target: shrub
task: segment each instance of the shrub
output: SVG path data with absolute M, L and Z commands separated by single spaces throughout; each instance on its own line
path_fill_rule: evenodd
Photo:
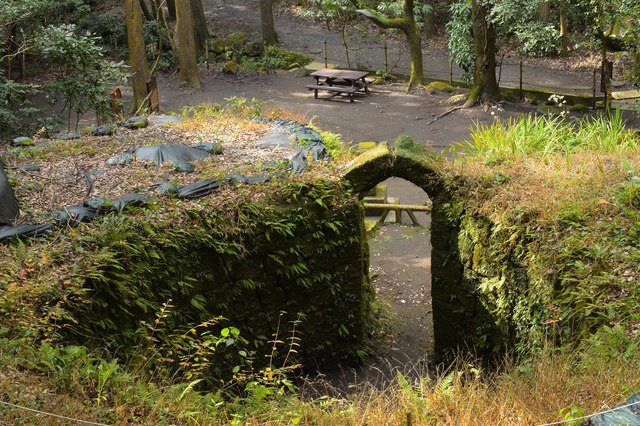
M 33 103 L 29 96 L 36 90 L 37 86 L 28 84 L 21 84 L 11 80 L 7 80 L 1 72 L 0 75 L 0 140 L 8 140 L 27 130 L 26 119 L 32 117 L 40 111 L 33 107 Z
M 559 47 L 561 39 L 561 33 L 552 25 L 542 22 L 530 22 L 523 25 L 514 32 L 519 44 L 518 52 L 524 54 L 536 56 L 543 56 L 551 54 L 557 54 L 559 51 Z
M 78 34 L 74 25 L 63 25 L 58 27 L 52 26 L 45 28 L 39 36 L 38 44 L 43 55 L 53 66 L 58 68 L 59 74 L 56 78 L 46 89 L 48 99 L 51 104 L 62 102 L 68 113 L 67 128 L 71 128 L 71 112 L 75 110 L 77 119 L 90 109 L 94 109 L 99 116 L 110 116 L 112 112 L 106 94 L 108 85 L 116 81 L 125 79 L 122 62 L 116 63 L 100 59 L 103 50 L 97 44 L 98 39 L 89 33 L 85 35 Z

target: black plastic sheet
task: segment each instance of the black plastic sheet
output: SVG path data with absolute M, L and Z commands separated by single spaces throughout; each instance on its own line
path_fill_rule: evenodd
M 640 425 L 640 393 L 636 393 L 629 398 L 625 403 L 618 406 L 612 410 L 589 418 L 588 424 L 595 426 L 624 425 Z
M 180 144 L 168 143 L 169 144 L 154 145 L 137 148 L 134 152 L 137 159 L 152 161 L 158 165 L 167 162 L 171 163 L 182 162 L 190 162 L 206 158 L 210 156 L 210 154 L 203 150 Z
M 295 154 L 291 159 L 292 171 L 294 174 L 300 174 L 306 171 L 308 168 L 307 156 L 308 154 L 306 150 L 298 150 Z
M 18 217 L 20 211 L 18 202 L 5 174 L 1 162 L 0 164 L 0 224 L 8 224 Z
M 219 189 L 220 187 L 220 181 L 208 179 L 201 181 L 195 183 L 178 187 L 178 196 L 184 198 L 199 198 L 207 195 Z
M 111 201 L 112 207 L 119 212 L 129 207 L 139 206 L 148 202 L 152 199 L 147 195 L 134 192 L 132 192 Z
M 64 211 L 68 216 L 68 220 L 61 220 L 61 223 L 66 222 L 69 226 L 74 227 L 82 223 L 86 223 L 98 216 L 98 210 L 93 208 L 80 205 L 70 206 L 65 208 Z M 65 217 L 61 215 L 60 219 L 63 219 Z
M 326 160 L 331 160 L 331 156 L 327 149 L 326 145 L 319 143 L 321 144 L 317 144 L 311 148 L 311 157 L 313 162 L 325 161 Z
M 49 224 L 20 224 L 22 225 L 10 226 L 0 226 L 0 243 L 14 238 L 34 238 L 50 232 L 53 227 Z

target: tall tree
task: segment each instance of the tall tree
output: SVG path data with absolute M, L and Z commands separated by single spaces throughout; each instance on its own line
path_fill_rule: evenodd
M 197 53 L 195 42 L 193 18 L 192 15 L 191 2 L 186 0 L 176 1 L 176 15 L 175 46 L 177 50 L 180 71 L 179 72 L 179 84 L 189 86 L 195 88 L 200 88 L 200 81 L 197 63 L 196 53 Z
M 437 33 L 436 24 L 435 0 L 424 0 L 425 6 L 425 12 L 423 18 L 423 30 L 425 38 L 430 38 L 435 37 Z
M 551 1 L 547 0 L 541 0 L 538 6 L 538 12 L 541 19 L 549 19 L 551 16 Z
M 464 106 L 470 106 L 483 99 L 487 102 L 496 101 L 499 97 L 499 89 L 496 78 L 496 33 L 494 23 L 487 18 L 492 4 L 484 0 L 472 0 L 472 16 L 473 42 L 475 59 L 472 88 L 471 93 Z
M 129 52 L 129 59 L 132 72 L 133 99 L 130 111 L 133 112 L 137 111 L 144 101 L 147 94 L 146 82 L 150 80 L 150 71 L 146 59 L 146 52 L 142 28 L 142 14 L 139 0 L 124 0 L 127 37 Z
M 403 5 L 403 16 L 398 18 L 391 18 L 380 13 L 366 6 L 362 0 L 350 0 L 353 5 L 357 8 L 357 11 L 379 26 L 389 29 L 390 28 L 397 29 L 403 32 L 407 38 L 409 44 L 409 48 L 411 68 L 410 80 L 406 89 L 408 89 L 415 85 L 424 85 L 424 78 L 422 57 L 421 34 L 416 22 L 414 8 L 414 0 L 404 0 Z
M 202 0 L 190 0 L 192 13 L 195 43 L 198 52 L 202 52 L 205 46 L 206 41 L 209 37 L 209 33 L 207 25 L 203 7 Z
M 155 19 L 154 16 L 149 9 L 145 1 L 146 0 L 140 0 L 140 4 L 143 15 L 146 20 L 151 21 Z
M 176 18 L 177 13 L 176 6 L 176 0 L 166 0 L 166 3 L 169 14 L 170 17 L 175 20 Z M 182 3 L 187 0 L 178 0 L 178 3 Z
M 260 0 L 260 5 L 261 27 L 262 32 L 263 42 L 270 46 L 276 44 L 278 40 L 276 34 L 274 25 L 273 10 L 273 0 Z

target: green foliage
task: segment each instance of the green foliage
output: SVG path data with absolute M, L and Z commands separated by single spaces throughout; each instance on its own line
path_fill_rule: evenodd
M 29 97 L 38 87 L 30 84 L 21 84 L 11 80 L 7 80 L 5 76 L 1 74 L 0 79 L 0 140 L 8 140 L 19 135 L 21 133 L 28 131 L 30 126 L 26 123 L 28 119 L 35 116 L 40 111 L 33 107 L 33 102 Z
M 470 81 L 473 73 L 475 57 L 473 49 L 473 40 L 471 8 L 471 2 L 464 0 L 452 3 L 450 7 L 450 18 L 446 25 L 446 29 L 449 36 L 449 43 L 450 59 L 464 71 L 463 80 Z
M 559 53 L 561 38 L 561 32 L 553 25 L 542 22 L 530 22 L 519 26 L 515 30 L 515 36 L 518 42 L 518 52 L 524 54 L 536 56 L 546 56 Z
M 113 38 L 117 43 L 117 44 L 126 48 L 127 39 L 126 36 L 126 23 L 124 14 L 108 14 L 95 16 L 87 23 L 87 27 L 90 32 L 99 38 L 103 45 L 111 45 Z M 143 25 L 149 25 L 147 20 Z
M 491 316 L 491 320 L 519 351 L 527 352 L 543 343 L 545 336 L 555 342 L 574 343 L 605 327 L 615 324 L 636 328 L 639 318 L 629 307 L 638 305 L 638 292 L 632 289 L 636 279 L 640 252 L 636 247 L 639 235 L 637 154 L 640 149 L 640 141 L 635 132 L 626 130 L 618 113 L 611 118 L 587 118 L 575 124 L 559 118 L 522 117 L 518 120 L 477 126 L 472 135 L 472 142 L 457 145 L 453 152 L 466 152 L 455 161 L 475 178 L 463 183 L 453 183 L 465 194 L 467 184 L 475 189 L 452 204 L 460 205 L 464 214 L 457 222 L 460 229 L 458 244 L 462 263 L 473 271 L 473 281 L 481 302 Z M 522 201 L 511 203 L 504 201 L 511 198 Z M 532 200 L 530 194 L 539 194 Z
M 241 61 L 244 66 L 251 69 L 265 70 L 266 69 L 270 70 L 281 69 L 288 70 L 294 68 L 299 68 L 304 66 L 313 61 L 312 57 L 303 54 L 282 50 L 274 46 L 267 46 L 267 51 L 266 55 L 256 58 L 246 57 L 242 57 Z
M 125 354 L 137 345 L 140 319 L 152 324 L 150 316 L 161 310 L 166 300 L 171 299 L 172 311 L 181 313 L 164 317 L 163 329 L 188 335 L 179 331 L 210 320 L 209 312 L 216 312 L 229 320 L 249 342 L 258 344 L 263 336 L 271 335 L 284 303 L 291 314 L 282 319 L 290 322 L 301 312 L 310 316 L 299 326 L 305 338 L 305 354 L 322 354 L 329 351 L 353 357 L 361 342 L 369 314 L 368 305 L 372 296 L 361 265 L 356 264 L 362 253 L 359 203 L 352 202 L 338 184 L 320 180 L 312 184 L 294 181 L 268 187 L 269 199 L 263 202 L 244 203 L 206 212 L 195 207 L 182 212 L 171 210 L 170 219 L 155 220 L 158 207 L 151 205 L 141 217 L 111 216 L 78 228 L 52 248 L 41 242 L 31 247 L 11 245 L 11 261 L 5 261 L 10 274 L 1 281 L 13 290 L 0 303 L 5 321 L 0 322 L 9 335 L 30 335 L 36 338 L 61 336 L 72 341 L 87 341 L 83 336 L 92 335 L 96 340 L 87 344 L 121 348 Z M 219 367 L 238 364 L 239 354 L 215 354 Z M 220 336 L 211 323 L 205 328 L 196 328 L 199 338 Z M 183 349 L 192 347 L 187 338 L 177 342 Z M 259 369 L 264 353 L 258 352 L 255 357 Z M 344 337 L 338 342 L 335 331 L 340 329 Z M 58 324 L 49 330 L 51 318 L 55 318 Z M 318 312 L 322 312 L 323 320 L 318 322 Z M 47 259 L 34 265 L 34 259 Z M 291 297 L 277 296 L 283 291 Z M 21 285 L 33 281 L 32 286 Z
M 50 83 L 46 89 L 48 99 L 51 104 L 61 102 L 68 111 L 67 128 L 71 127 L 71 111 L 75 111 L 77 119 L 89 109 L 94 109 L 99 116 L 108 117 L 115 113 L 110 107 L 107 94 L 108 85 L 126 78 L 123 69 L 123 63 L 108 62 L 99 58 L 102 54 L 102 49 L 96 45 L 97 38 L 89 34 L 81 35 L 76 32 L 75 25 L 63 25 L 59 27 L 46 27 L 39 36 L 39 46 L 44 58 L 59 70 L 59 74 L 54 81 Z
M 569 156 L 576 152 L 596 151 L 601 152 L 620 152 L 638 149 L 640 142 L 632 133 L 626 130 L 622 120 L 621 114 L 618 110 L 611 120 L 601 117 L 593 118 L 585 117 L 575 126 L 559 117 L 522 116 L 518 119 L 505 121 L 497 120 L 489 125 L 475 123 L 470 142 L 455 144 L 450 151 L 454 152 L 487 155 L 487 161 L 499 161 L 508 158 L 525 158 L 531 156 L 542 156 L 560 153 Z

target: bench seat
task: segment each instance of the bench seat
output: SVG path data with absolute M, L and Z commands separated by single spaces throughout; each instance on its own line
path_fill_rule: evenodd
M 346 87 L 344 86 L 340 87 L 324 85 L 307 85 L 306 88 L 310 90 L 314 90 L 314 96 L 317 100 L 318 96 L 318 90 L 323 90 L 331 92 L 342 93 L 348 93 L 350 98 L 350 102 L 353 102 L 353 94 L 359 89 L 356 87 Z

